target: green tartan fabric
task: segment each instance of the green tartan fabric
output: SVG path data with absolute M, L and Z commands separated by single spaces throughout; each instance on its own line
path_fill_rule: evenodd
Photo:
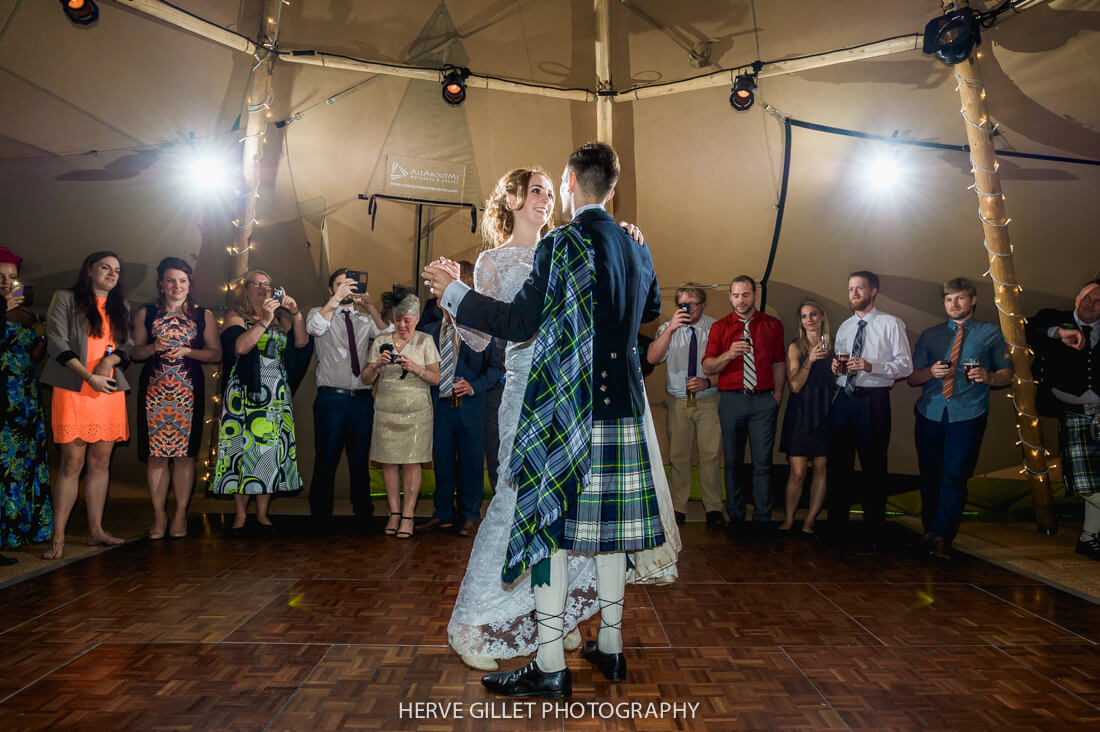
M 535 344 L 532 362 L 508 474 L 517 488 L 517 501 L 501 579 L 508 585 L 559 548 L 563 533 L 564 516 L 577 494 L 590 480 L 592 412 L 593 298 L 594 259 L 591 242 L 574 223 L 556 229 L 538 245 L 552 247 L 541 321 Z

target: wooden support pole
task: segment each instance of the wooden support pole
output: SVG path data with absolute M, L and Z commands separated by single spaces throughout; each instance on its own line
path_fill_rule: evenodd
M 257 51 L 257 45 L 250 40 L 191 14 L 182 11 L 160 0 L 114 0 L 120 5 L 153 17 L 207 39 L 225 46 L 251 55 Z
M 273 70 L 276 54 L 270 50 L 277 36 L 281 0 L 265 0 L 259 35 L 261 45 L 268 46 L 260 51 L 261 55 L 253 69 L 248 85 L 242 117 L 245 121 L 242 143 L 242 173 L 243 185 L 237 219 L 234 225 L 234 239 L 229 248 L 230 262 L 228 281 L 228 292 L 232 292 L 240 283 L 248 269 L 251 237 L 256 219 L 257 203 L 261 171 L 260 166 L 269 116 L 269 106 L 273 97 Z
M 983 80 L 978 62 L 982 54 L 979 50 L 967 60 L 954 66 L 962 103 L 962 114 L 969 144 L 979 210 L 989 262 L 989 275 L 994 284 L 995 302 L 1002 331 L 1009 346 L 1015 372 L 1012 394 L 1017 413 L 1018 432 L 1026 471 L 1031 485 L 1037 526 L 1042 533 L 1054 533 L 1056 527 L 1046 453 L 1042 440 L 1036 403 L 1036 386 L 1031 369 L 1031 351 L 1028 347 L 1025 332 L 1025 317 L 1021 310 L 1019 294 L 1021 289 L 1015 275 L 1005 204 L 992 135 L 994 125 L 989 117 Z
M 610 41 L 610 21 L 609 0 L 594 0 L 595 22 L 595 68 L 597 76 L 597 89 L 601 92 L 609 92 L 613 90 L 611 74 Z M 597 141 L 613 145 L 613 96 L 599 96 L 596 100 Z

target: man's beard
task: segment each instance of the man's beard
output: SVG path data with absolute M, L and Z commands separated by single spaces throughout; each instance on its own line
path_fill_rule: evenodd
M 869 306 L 871 302 L 870 298 L 863 298 L 856 300 L 850 300 L 850 305 L 853 310 L 861 310 L 865 309 Z
M 348 305 L 353 303 L 354 299 L 351 297 L 347 297 L 340 302 L 341 305 Z

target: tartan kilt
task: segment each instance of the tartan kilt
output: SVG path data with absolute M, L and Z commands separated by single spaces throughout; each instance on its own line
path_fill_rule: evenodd
M 591 450 L 591 480 L 568 508 L 565 518 L 562 547 L 571 551 L 591 553 L 638 551 L 662 545 L 665 539 L 653 482 L 643 419 L 638 416 L 614 420 L 593 420 L 592 425 Z
M 1059 437 L 1067 495 L 1080 495 L 1100 490 L 1100 443 L 1093 441 L 1089 434 L 1089 428 L 1093 417 L 1067 411 L 1059 421 Z

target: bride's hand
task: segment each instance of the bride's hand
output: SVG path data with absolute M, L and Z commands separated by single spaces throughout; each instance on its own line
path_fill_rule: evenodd
M 645 244 L 645 240 L 644 236 L 639 228 L 633 224 L 623 221 L 618 225 L 639 244 Z

